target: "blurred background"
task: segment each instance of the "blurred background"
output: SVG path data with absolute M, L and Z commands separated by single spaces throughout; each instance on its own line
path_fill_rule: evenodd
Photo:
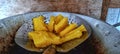
M 119 21 L 120 23 L 120 0 L 0 0 L 0 19 L 1 19 L 11 16 L 15 15 L 20 14 L 31 12 L 40 11 L 52 11 L 65 12 L 69 12 L 81 14 L 90 16 L 94 18 L 100 19 L 112 25 L 116 24 L 117 23 L 119 23 L 120 25 Z M 119 28 L 118 24 L 117 25 L 117 29 L 120 30 L 120 26 Z

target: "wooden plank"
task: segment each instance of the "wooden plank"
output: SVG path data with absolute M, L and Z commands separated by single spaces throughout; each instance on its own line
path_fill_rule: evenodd
M 114 3 L 110 3 L 109 7 L 114 8 L 120 8 L 120 3 L 118 4 Z
M 116 8 L 120 8 L 120 0 L 111 0 L 109 7 Z
M 111 0 L 103 0 L 102 7 L 101 20 L 105 21 L 106 19 L 108 9 L 109 5 L 109 4 Z
M 120 8 L 109 8 L 108 11 L 106 22 L 112 25 L 117 23 L 119 15 L 120 9 Z

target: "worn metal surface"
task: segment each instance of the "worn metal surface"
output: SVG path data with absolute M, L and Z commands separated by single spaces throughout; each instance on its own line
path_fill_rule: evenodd
M 106 50 L 107 48 L 107 54 L 119 54 L 120 52 L 120 50 L 118 50 L 120 47 L 120 38 L 119 40 L 120 36 L 119 32 L 120 33 L 117 29 L 114 29 L 116 28 L 106 23 L 96 19 L 91 19 L 93 18 L 82 16 L 82 19 L 84 17 L 85 20 L 89 22 L 93 29 L 95 33 L 95 34 L 100 35 L 98 36 L 100 40 L 101 38 L 101 41 L 105 47 Z M 93 23 L 93 21 L 94 21 L 94 22 Z
M 15 16 L 0 20 L 0 38 L 1 36 L 0 41 L 1 39 L 0 46 L 1 44 L 0 48 L 2 52 L 2 53 L 7 52 L 7 50 L 8 48 L 9 52 L 11 54 L 25 54 L 32 53 L 34 54 L 34 52 L 30 52 L 25 50 L 24 49 L 19 47 L 20 46 L 15 45 L 10 48 L 9 47 L 12 41 L 13 44 L 14 42 L 13 43 L 13 38 L 15 34 L 15 33 L 20 26 L 26 21 L 31 18 L 35 17 L 35 16 L 47 14 L 49 15 L 54 14 L 52 15 L 58 14 L 62 14 L 68 16 L 66 15 L 71 14 L 76 15 L 87 21 L 92 28 L 93 30 L 92 36 L 86 41 L 78 47 L 77 48 L 77 49 L 71 51 L 68 53 L 74 54 L 72 53 L 77 54 L 77 52 L 80 52 L 82 54 L 90 54 L 88 53 L 93 54 L 119 54 L 120 52 L 120 32 L 112 26 L 106 23 L 96 19 L 86 16 L 78 14 L 69 13 L 59 12 L 34 12 L 32 13 L 24 14 Z M 13 49 L 11 50 L 9 50 L 9 49 Z M 5 35 L 6 34 L 8 35 Z M 22 53 L 23 52 L 25 53 Z

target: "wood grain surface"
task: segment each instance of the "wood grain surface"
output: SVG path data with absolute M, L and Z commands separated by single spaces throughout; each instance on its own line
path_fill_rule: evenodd
M 120 0 L 111 0 L 109 7 L 116 8 L 120 8 Z
M 102 7 L 102 9 L 101 13 L 102 11 L 100 19 L 104 21 L 106 21 L 106 17 L 108 12 L 109 5 L 111 0 L 103 0 Z

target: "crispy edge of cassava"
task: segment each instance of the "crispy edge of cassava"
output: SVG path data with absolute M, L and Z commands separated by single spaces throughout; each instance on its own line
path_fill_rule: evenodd
M 60 36 L 63 37 L 63 36 L 71 31 L 77 27 L 77 25 L 78 24 L 75 23 L 71 24 L 65 28 L 65 29 L 60 32 Z
M 56 25 L 55 26 L 55 32 L 57 33 L 61 32 L 64 28 L 68 26 L 68 18 L 64 18 Z
M 42 16 L 40 16 L 32 19 L 33 21 L 33 27 L 35 31 L 39 31 L 43 30 L 47 31 L 48 30 L 44 21 L 44 17 Z

